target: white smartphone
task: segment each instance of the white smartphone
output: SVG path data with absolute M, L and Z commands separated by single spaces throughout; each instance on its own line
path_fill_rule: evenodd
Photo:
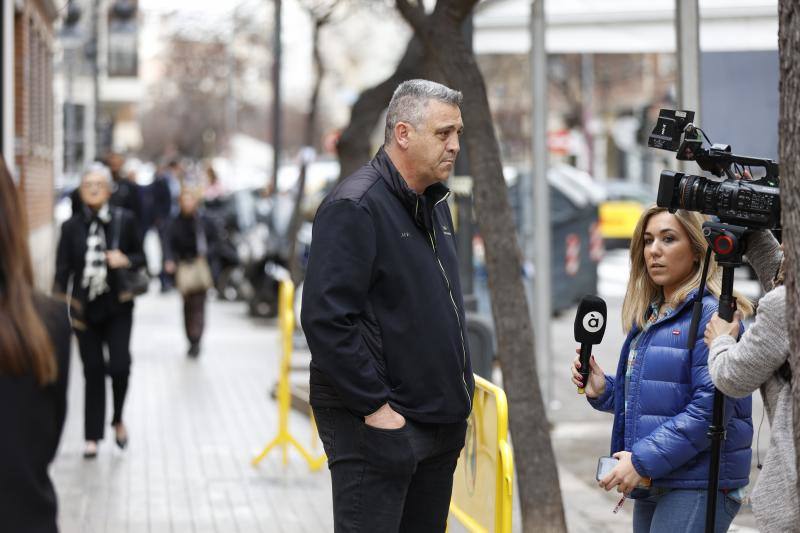
M 611 471 L 620 461 L 616 458 L 608 456 L 604 456 L 599 458 L 597 468 L 596 476 L 596 480 L 599 481 L 607 476 Z

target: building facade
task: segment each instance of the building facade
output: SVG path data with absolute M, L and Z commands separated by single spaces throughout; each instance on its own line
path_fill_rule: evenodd
M 53 81 L 53 58 L 55 45 L 54 24 L 59 14 L 55 0 L 3 0 L 2 5 L 1 39 L 2 43 L 2 107 L 2 136 L 0 142 L 5 160 L 21 192 L 28 219 L 29 239 L 38 286 L 45 288 L 51 284 L 53 270 L 54 226 L 53 219 L 55 160 L 53 148 L 55 135 Z
M 139 77 L 139 13 L 137 0 L 70 0 L 66 17 L 60 31 L 61 55 L 57 70 L 55 87 L 62 105 L 58 107 L 61 129 L 56 149 L 62 163 L 65 188 L 74 186 L 82 168 L 95 159 L 104 157 L 109 151 L 129 152 L 138 150 L 141 145 L 141 135 L 136 118 L 136 109 L 143 93 Z

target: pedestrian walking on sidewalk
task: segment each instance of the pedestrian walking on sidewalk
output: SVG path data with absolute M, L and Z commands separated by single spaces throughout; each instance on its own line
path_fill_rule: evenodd
M 71 334 L 66 305 L 39 294 L 33 289 L 33 273 L 27 241 L 28 233 L 22 204 L 4 161 L 0 155 L 0 433 L 0 530 L 12 532 L 57 532 L 57 504 L 55 491 L 47 471 L 56 453 L 65 420 Z
M 734 398 L 748 396 L 760 387 L 771 430 L 770 444 L 750 498 L 752 509 L 762 533 L 800 533 L 800 501 L 797 488 L 797 468 L 795 464 L 795 443 L 792 424 L 793 419 L 791 369 L 788 362 L 789 350 L 786 314 L 786 289 L 784 285 L 784 256 L 778 243 L 769 230 L 756 231 L 748 238 L 746 258 L 753 267 L 766 294 L 759 300 L 755 321 L 744 333 L 738 343 L 740 315 L 731 324 L 714 315 L 706 328 L 705 341 L 709 348 L 709 371 L 714 384 L 725 394 Z
M 208 259 L 210 254 L 215 250 L 219 241 L 219 235 L 214 221 L 199 208 L 200 194 L 198 190 L 185 188 L 180 195 L 180 213 L 171 223 L 168 231 L 169 239 L 169 257 L 165 264 L 166 272 L 175 275 L 176 285 L 182 295 L 185 331 L 189 342 L 188 357 L 196 358 L 200 352 L 200 345 L 205 325 L 205 304 L 207 292 L 213 285 Z
M 131 358 L 129 347 L 133 318 L 133 300 L 121 294 L 121 269 L 136 269 L 146 265 L 140 234 L 133 214 L 120 207 L 109 207 L 112 179 L 108 168 L 95 162 L 84 174 L 80 186 L 83 208 L 63 224 L 57 252 L 54 293 L 65 293 L 72 281 L 71 303 L 73 327 L 77 337 L 85 376 L 85 458 L 92 458 L 97 456 L 97 444 L 104 436 L 106 385 L 105 376 L 110 375 L 112 381 L 115 440 L 119 448 L 125 448 L 129 437 L 122 416 L 128 387 Z
M 169 249 L 169 240 L 168 231 L 171 220 L 179 214 L 178 199 L 181 189 L 180 180 L 181 168 L 178 160 L 171 160 L 160 170 L 156 174 L 152 186 L 154 224 L 158 235 L 161 252 L 161 268 L 159 276 L 162 293 L 170 291 L 174 284 L 173 276 L 166 271 L 166 262 L 170 254 Z
M 453 223 L 446 199 L 450 193 L 444 183 L 452 171 L 462 130 L 461 93 L 427 80 L 410 80 L 398 86 L 388 108 L 384 144 L 372 161 L 345 179 L 326 197 L 316 214 L 309 262 L 304 285 L 301 319 L 311 352 L 310 400 L 328 460 L 332 481 L 335 531 L 441 532 L 445 530 L 455 467 L 465 439 L 466 420 L 470 413 L 474 384 L 464 326 L 465 320 L 459 279 Z
M 711 424 L 714 389 L 708 370 L 708 351 L 701 334 L 717 309 L 721 285 L 721 271 L 711 257 L 696 343 L 691 350 L 687 348 L 693 303 L 698 296 L 702 267 L 708 245 L 702 231 L 703 215 L 678 209 L 674 214 L 655 205 L 644 212 L 635 229 L 630 248 L 631 271 L 622 311 L 622 324 L 627 333 L 615 375 L 605 374 L 593 355 L 590 360 L 591 372 L 585 385 L 581 381 L 579 356 L 575 358 L 572 368 L 573 383 L 584 388 L 591 407 L 614 414 L 611 453 L 620 461 L 599 484 L 607 490 L 613 489 L 634 498 L 633 531 L 637 533 L 658 531 L 704 532 L 710 457 L 710 441 L 706 435 Z M 716 532 L 725 532 L 741 506 L 743 491 L 749 480 L 752 435 L 751 398 L 747 396 L 727 403 L 727 437 L 722 452 L 716 515 Z M 745 315 L 752 312 L 752 305 L 741 297 L 738 304 Z
M 139 230 L 144 232 L 145 228 L 144 212 L 141 197 L 140 187 L 136 182 L 135 177 L 131 176 L 129 171 L 125 167 L 126 158 L 120 153 L 116 152 L 110 152 L 105 159 L 106 164 L 111 173 L 112 179 L 112 194 L 109 201 L 110 205 L 124 208 L 131 212 L 134 216 Z

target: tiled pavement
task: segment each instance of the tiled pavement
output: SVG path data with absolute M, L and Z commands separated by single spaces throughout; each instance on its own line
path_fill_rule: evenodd
M 59 496 L 61 533 L 327 532 L 332 530 L 329 477 L 326 469 L 311 474 L 297 454 L 291 453 L 288 467 L 281 465 L 279 452 L 273 452 L 255 469 L 249 461 L 274 435 L 277 428 L 277 404 L 268 396 L 277 376 L 279 359 L 277 330 L 273 322 L 248 318 L 242 303 L 209 301 L 203 353 L 198 360 L 186 359 L 180 299 L 175 293 L 160 295 L 154 290 L 137 302 L 132 345 L 134 363 L 125 417 L 130 433 L 130 446 L 122 453 L 114 448 L 111 427 L 95 461 L 82 459 L 82 368 L 74 346 L 67 423 L 52 474 Z M 629 532 L 632 506 L 629 502 L 618 516 L 610 512 L 617 498 L 594 487 L 592 477 L 597 456 L 606 454 L 611 418 L 592 411 L 567 383 L 569 360 L 573 357 L 571 312 L 554 321 L 554 344 L 559 360 L 553 369 L 554 390 L 561 407 L 550 414 L 556 425 L 553 434 L 569 531 L 576 533 Z M 310 443 L 308 418 L 293 412 L 289 426 L 302 443 Z M 612 334 L 597 350 L 608 358 L 616 340 Z M 751 526 L 753 516 L 743 511 L 735 522 Z M 515 508 L 515 531 L 519 531 L 518 512 Z M 768 431 L 761 438 L 768 442 Z
M 82 368 L 74 348 L 67 421 L 59 453 L 51 471 L 60 501 L 60 522 L 62 533 L 215 532 L 315 532 L 332 530 L 329 479 L 326 469 L 312 474 L 294 454 L 286 468 L 275 451 L 255 469 L 249 461 L 274 435 L 277 425 L 277 407 L 268 394 L 275 381 L 278 367 L 277 330 L 271 322 L 247 319 L 243 303 L 213 302 L 208 303 L 207 332 L 201 357 L 197 361 L 186 358 L 180 299 L 176 294 L 159 295 L 154 290 L 137 302 L 132 344 L 133 366 L 125 418 L 130 434 L 129 448 L 121 453 L 115 448 L 110 427 L 95 461 L 82 459 Z M 301 442 L 310 443 L 308 418 L 292 413 L 291 427 Z

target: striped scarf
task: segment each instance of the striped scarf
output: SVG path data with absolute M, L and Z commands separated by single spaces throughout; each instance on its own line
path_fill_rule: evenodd
M 104 227 L 111 219 L 110 209 L 106 203 L 97 213 L 92 213 L 86 244 L 85 266 L 83 271 L 82 288 L 88 288 L 88 300 L 92 301 L 98 296 L 110 290 L 107 283 L 106 242 Z

